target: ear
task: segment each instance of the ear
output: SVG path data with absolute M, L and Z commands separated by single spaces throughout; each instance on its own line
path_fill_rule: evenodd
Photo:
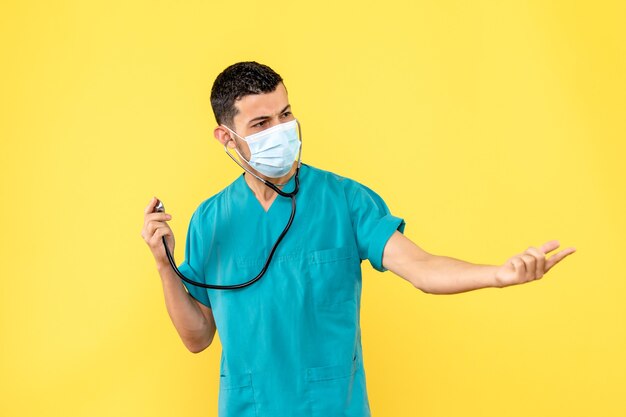
M 235 142 L 231 137 L 231 133 L 225 128 L 221 126 L 217 126 L 214 130 L 214 136 L 222 145 L 223 146 L 227 143 L 229 148 L 233 148 L 237 147 Z

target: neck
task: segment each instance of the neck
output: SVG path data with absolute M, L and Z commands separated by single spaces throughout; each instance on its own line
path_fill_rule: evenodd
M 252 175 L 250 175 L 246 172 L 244 176 L 245 181 L 252 190 L 257 198 L 262 202 L 268 202 L 274 199 L 277 194 L 276 192 Z M 295 173 L 297 168 L 298 163 L 296 160 L 288 173 L 281 177 L 277 178 L 271 178 L 262 174 L 248 166 L 248 168 L 255 172 L 259 177 L 278 186 L 278 188 L 282 190 L 284 185 L 288 182 Z

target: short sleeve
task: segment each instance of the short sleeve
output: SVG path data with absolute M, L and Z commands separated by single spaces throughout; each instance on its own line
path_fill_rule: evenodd
M 191 217 L 187 233 L 185 251 L 185 260 L 178 267 L 179 271 L 187 278 L 194 281 L 205 283 L 203 263 L 204 263 L 203 254 L 206 253 L 203 248 L 203 238 L 200 232 L 202 229 L 197 222 L 201 221 L 197 210 Z M 190 295 L 201 303 L 210 308 L 211 306 L 206 288 L 199 287 L 182 280 L 183 283 Z
M 368 259 L 373 268 L 381 272 L 387 271 L 382 264 L 382 260 L 384 248 L 391 235 L 397 230 L 403 234 L 405 226 L 405 220 L 392 215 L 384 201 L 379 195 L 364 185 L 355 182 L 355 189 L 350 204 L 351 216 L 360 258 L 363 259 Z

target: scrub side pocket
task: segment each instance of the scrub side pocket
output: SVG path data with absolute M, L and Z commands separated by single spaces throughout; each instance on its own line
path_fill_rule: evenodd
M 250 373 L 240 374 L 220 375 L 220 382 L 218 398 L 218 413 L 219 417 L 254 417 L 257 415 L 256 406 L 252 381 L 252 377 Z
M 359 371 L 360 364 L 356 355 L 352 360 L 329 366 L 310 368 L 306 369 L 307 392 L 309 403 L 311 404 L 313 417 L 343 416 L 350 417 L 370 417 L 369 405 L 366 399 L 364 379 L 363 373 Z
M 356 300 L 357 296 L 358 282 L 360 275 L 360 262 L 356 248 L 348 247 L 340 247 L 320 250 L 310 252 L 308 258 L 308 277 L 311 286 L 313 299 L 315 304 L 321 306 L 329 306 L 352 300 Z

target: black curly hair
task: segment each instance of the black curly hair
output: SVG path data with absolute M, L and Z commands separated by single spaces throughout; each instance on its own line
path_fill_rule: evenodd
M 233 120 L 238 111 L 234 104 L 238 100 L 247 95 L 254 94 L 268 93 L 274 91 L 278 85 L 283 81 L 281 76 L 268 66 L 253 61 L 239 62 L 229 66 L 217 76 L 212 87 L 210 100 L 217 124 L 224 124 L 234 130 Z

